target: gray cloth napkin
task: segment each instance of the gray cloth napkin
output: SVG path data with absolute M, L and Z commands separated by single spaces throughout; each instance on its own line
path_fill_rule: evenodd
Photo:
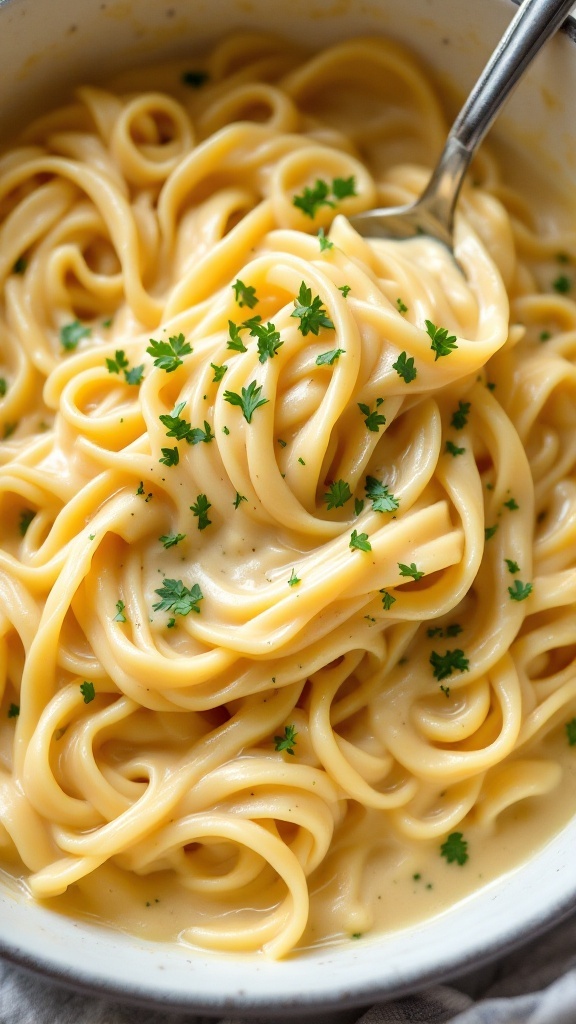
M 348 1009 L 307 1019 L 308 1024 L 453 1024 L 576 1024 L 576 915 L 550 932 L 475 974 L 456 979 L 451 985 L 439 985 L 412 996 L 362 1009 Z M 216 1020 L 193 1014 L 179 1014 L 133 1006 L 92 996 L 81 995 L 0 962 L 0 1024 L 248 1024 L 239 1017 Z M 271 1024 L 272 1018 L 261 1018 L 251 1024 Z M 288 1024 L 288 1018 L 274 1017 L 275 1024 Z M 300 1024 L 306 1024 L 306 1018 L 300 1018 Z

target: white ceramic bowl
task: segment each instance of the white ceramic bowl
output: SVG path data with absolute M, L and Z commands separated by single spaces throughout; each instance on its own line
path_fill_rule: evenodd
M 358 944 L 305 953 L 281 963 L 198 954 L 183 947 L 161 946 L 61 916 L 23 902 L 14 888 L 0 882 L 0 954 L 13 962 L 84 989 L 151 1004 L 217 1014 L 303 1013 L 362 1004 L 407 993 L 480 965 L 551 926 L 576 906 L 574 859 L 576 819 L 528 863 L 496 880 L 443 914 L 423 924 Z M 218 37 L 223 29 L 265 27 L 319 46 L 352 35 L 373 33 L 392 34 L 447 72 L 463 91 L 470 87 L 513 12 L 512 0 L 483 0 L 479 5 L 457 0 L 299 0 L 109 0 L 0 0 L 0 131 L 3 136 L 23 119 L 65 95 L 69 85 L 124 66 L 175 53 L 185 54 Z M 576 185 L 576 131 L 572 122 L 571 97 L 576 96 L 576 50 L 572 25 L 543 52 L 502 116 L 496 131 L 513 138 L 536 156 L 545 153 L 549 170 Z

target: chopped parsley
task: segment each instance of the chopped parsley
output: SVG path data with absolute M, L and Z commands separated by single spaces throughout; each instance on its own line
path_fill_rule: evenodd
M 397 307 L 399 312 L 402 314 L 404 314 L 408 311 L 408 307 L 406 305 L 400 297 L 399 296 L 396 300 Z
M 246 352 L 247 349 L 242 340 L 240 332 L 244 325 L 238 326 L 232 321 L 228 320 L 229 332 L 229 339 L 227 343 L 227 348 L 230 350 L 242 352 Z
M 187 70 L 182 73 L 181 78 L 182 83 L 192 88 L 200 88 L 209 78 L 208 72 L 196 70 Z
M 441 684 L 440 686 L 440 690 L 444 693 L 447 698 L 449 698 L 450 694 L 450 688 L 449 686 L 445 686 Z
M 139 365 L 124 371 L 125 380 L 128 385 L 138 385 L 142 383 L 144 370 L 144 364 L 139 364 Z
M 516 561 L 506 558 L 504 560 L 506 563 L 508 570 L 512 575 L 520 571 L 520 568 Z
M 19 523 L 19 533 L 23 538 L 26 534 L 28 529 L 33 519 L 35 518 L 36 512 L 29 509 L 25 509 L 20 512 Z
M 390 610 L 391 606 L 395 603 L 397 599 L 385 589 L 380 589 L 379 593 L 382 595 L 382 605 L 384 610 Z
M 306 186 L 301 194 L 293 196 L 293 205 L 299 209 L 306 215 L 313 219 L 318 209 L 323 206 L 333 207 L 335 203 L 328 198 L 330 194 L 330 187 L 327 182 L 318 178 L 312 188 Z
M 276 751 L 286 751 L 287 754 L 294 756 L 294 750 L 293 748 L 296 744 L 296 738 L 298 734 L 295 730 L 295 725 L 287 725 L 284 729 L 284 736 L 274 736 L 275 748 Z
M 241 308 L 245 306 L 251 309 L 255 307 L 259 300 L 256 294 L 255 286 L 247 286 L 239 279 L 237 279 L 232 286 L 235 294 L 236 301 Z
M 171 466 L 178 465 L 179 461 L 179 451 L 176 445 L 174 448 L 161 448 L 162 456 L 159 460 L 159 462 L 164 464 L 169 467 Z
M 334 178 L 332 184 L 332 191 L 336 199 L 339 200 L 351 196 L 357 195 L 356 188 L 355 177 L 352 175 L 346 179 L 340 178 Z
M 340 355 L 345 353 L 345 350 L 339 348 L 328 351 L 317 356 L 315 361 L 317 366 L 328 365 L 332 366 L 336 360 L 340 357 Z
M 551 337 L 552 336 L 550 331 L 544 330 L 540 332 L 539 336 L 539 340 L 542 342 L 548 341 Z
M 144 368 L 144 363 L 129 370 L 129 363 L 124 350 L 116 350 L 114 359 L 107 357 L 105 361 L 109 373 L 119 374 L 123 373 L 127 384 L 141 384 Z
M 185 539 L 186 535 L 180 533 L 178 534 L 172 533 L 167 535 L 163 535 L 158 538 L 163 545 L 166 550 L 176 545 Z
M 367 533 L 359 533 L 354 529 L 350 538 L 349 546 L 350 548 L 368 552 L 372 550 L 371 544 L 370 544 Z
M 364 403 L 357 403 L 361 412 L 365 417 L 364 423 L 370 431 L 378 433 L 380 427 L 386 423 L 386 417 L 377 411 L 379 407 L 383 404 L 384 399 L 380 397 L 376 399 L 374 411 L 371 411 L 368 405 Z
M 180 333 L 179 335 L 169 337 L 168 341 L 151 339 L 146 352 L 153 357 L 155 367 L 165 370 L 168 373 L 173 372 L 184 363 L 181 357 L 192 353 L 192 348 L 185 340 L 184 334 Z
M 324 179 L 317 179 L 312 188 L 306 186 L 301 194 L 293 196 L 293 205 L 298 208 L 306 215 L 313 219 L 318 209 L 323 206 L 334 207 L 335 202 L 347 197 L 357 195 L 354 175 L 347 178 L 336 178 L 332 180 L 331 187 Z
M 445 446 L 446 453 L 450 454 L 454 457 L 458 456 L 464 453 L 466 449 L 463 447 L 459 447 L 454 444 L 451 440 L 447 440 Z
M 235 508 L 238 509 L 242 501 L 246 501 L 248 500 L 246 496 L 242 495 L 238 492 L 236 492 L 236 496 L 233 503 Z
M 212 383 L 219 383 L 223 378 L 228 368 L 226 364 L 220 365 L 219 365 L 213 363 L 209 364 L 214 371 L 214 375 L 212 379 Z
M 257 342 L 260 363 L 265 363 L 267 359 L 272 358 L 277 354 L 279 348 L 284 344 L 280 339 L 280 334 L 276 329 L 274 324 L 270 322 L 266 325 L 255 322 L 250 330 L 250 334 L 258 339 Z
M 403 351 L 392 365 L 400 377 L 407 383 L 413 382 L 417 375 L 417 370 L 414 363 L 414 357 L 407 357 L 406 351 Z
M 465 864 L 469 856 L 467 851 L 468 845 L 467 841 L 463 837 L 463 833 L 459 832 L 452 832 L 448 837 L 445 842 L 441 845 L 440 850 L 441 856 L 445 857 L 447 863 L 458 863 L 461 867 Z
M 420 579 L 424 576 L 424 572 L 417 569 L 417 565 L 413 562 L 409 564 L 397 563 L 401 577 L 413 578 L 416 581 Z
M 523 583 L 518 579 L 516 579 L 513 586 L 508 587 L 508 591 L 511 599 L 518 602 L 525 600 L 529 596 L 532 591 L 533 587 L 531 583 Z
M 570 291 L 572 287 L 572 283 L 570 279 L 565 275 L 560 275 L 552 282 L 552 286 L 557 293 L 562 294 L 566 294 Z
M 458 409 L 453 414 L 451 420 L 451 426 L 457 429 L 462 429 L 467 423 L 467 418 L 469 414 L 472 403 L 459 401 Z
M 207 498 L 206 494 L 201 493 L 197 495 L 196 502 L 190 506 L 190 509 L 198 520 L 198 530 L 202 530 L 208 527 L 212 522 L 208 516 L 208 510 L 212 507 L 210 502 Z
M 513 497 L 509 499 L 503 503 L 505 507 L 512 511 L 515 510 L 519 510 L 519 506 Z
M 342 293 L 344 298 L 347 298 L 348 295 L 351 290 L 351 286 L 347 285 L 341 285 L 343 286 L 339 286 L 339 289 Z
M 367 496 L 372 502 L 372 510 L 379 512 L 392 512 L 398 509 L 400 502 L 389 490 L 388 486 L 381 481 L 371 476 L 366 477 L 365 491 Z
M 345 481 L 340 479 L 329 485 L 329 491 L 323 495 L 323 499 L 327 504 L 327 511 L 335 508 L 342 507 L 347 501 L 351 499 L 352 495 L 349 484 Z
M 21 256 L 17 258 L 12 268 L 12 273 L 18 275 L 24 274 L 27 268 L 27 261 L 25 257 Z
M 365 503 L 363 499 L 356 498 L 354 503 L 355 515 L 358 516 L 360 515 L 364 508 Z
M 326 237 L 323 226 L 319 230 L 317 235 L 320 247 L 320 251 L 324 251 L 332 249 L 335 244 Z
M 288 580 L 288 584 L 291 588 L 301 582 L 301 580 L 296 574 L 293 567 L 290 578 Z
M 431 340 L 431 348 L 435 353 L 435 361 L 440 357 L 449 355 L 453 350 L 457 348 L 456 335 L 448 335 L 448 329 L 435 326 L 431 321 L 425 319 L 426 330 Z
M 569 745 L 572 746 L 576 745 L 576 717 L 565 724 L 565 728 Z
M 159 420 L 164 426 L 168 428 L 166 433 L 168 437 L 174 437 L 178 440 L 187 439 L 189 433 L 191 429 L 191 424 L 179 416 L 185 406 L 185 401 L 180 401 L 174 408 L 170 414 L 163 414 L 159 416 Z
M 457 670 L 461 672 L 469 671 L 469 659 L 465 657 L 463 650 L 459 649 L 452 650 L 447 650 L 444 655 L 440 655 L 437 651 L 432 651 L 429 661 L 433 669 L 433 676 L 440 681 L 451 676 L 452 672 Z
M 290 316 L 300 319 L 299 329 L 305 337 L 309 332 L 317 336 L 321 327 L 334 329 L 334 324 L 327 314 L 318 295 L 313 298 L 311 289 L 302 280 L 298 296 L 294 301 L 295 309 Z
M 18 717 L 20 713 L 20 706 L 10 702 L 9 708 L 8 706 L 7 716 L 9 719 Z
M 74 350 L 82 339 L 91 336 L 91 329 L 85 326 L 77 320 L 62 326 L 59 333 L 61 345 L 66 350 L 70 351 Z
M 200 613 L 199 602 L 204 599 L 200 587 L 197 583 L 190 588 L 185 587 L 181 580 L 171 579 L 165 579 L 162 587 L 154 591 L 162 599 L 153 605 L 154 611 L 173 611 L 175 615 L 187 616 L 191 612 Z
M 493 525 L 485 528 L 484 532 L 485 536 L 485 541 L 489 540 L 493 537 L 496 532 L 498 528 L 498 523 Z
M 83 697 L 83 700 L 85 704 L 92 702 L 95 698 L 95 687 L 93 682 L 88 681 L 84 681 L 80 686 L 80 691 Z
M 202 428 L 198 427 L 192 428 L 186 436 L 187 443 L 194 445 L 201 443 L 209 443 L 214 439 L 214 435 L 211 430 L 210 424 L 205 420 Z
M 6 395 L 7 391 L 7 382 L 5 378 L 1 377 L 0 378 L 0 397 L 4 397 Z
M 256 382 L 254 379 L 246 388 L 242 387 L 241 391 L 241 395 L 231 391 L 225 391 L 223 396 L 225 401 L 234 406 L 240 407 L 246 422 L 250 424 L 252 419 L 253 414 L 258 407 L 268 403 L 268 399 L 259 397 L 262 391 L 262 386 L 257 386 Z
M 121 600 L 116 601 L 116 615 L 114 616 L 112 621 L 116 621 L 124 624 L 127 620 L 124 614 L 125 608 L 125 603 Z

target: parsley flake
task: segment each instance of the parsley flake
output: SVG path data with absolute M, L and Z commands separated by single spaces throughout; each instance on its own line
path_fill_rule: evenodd
M 440 357 L 449 355 L 453 350 L 457 348 L 456 335 L 449 336 L 446 328 L 437 327 L 430 320 L 425 320 L 426 327 L 426 331 L 431 339 L 431 348 L 435 353 L 435 361 Z
M 181 78 L 182 83 L 192 88 L 200 88 L 209 78 L 208 72 L 196 70 L 187 70 L 182 73 Z
M 313 298 L 311 289 L 302 280 L 299 292 L 298 299 L 294 300 L 295 309 L 290 316 L 300 319 L 299 329 L 305 337 L 309 332 L 317 336 L 321 327 L 334 329 L 334 324 L 327 314 L 318 295 Z
M 295 725 L 287 725 L 284 729 L 284 736 L 274 736 L 275 748 L 276 751 L 286 751 L 287 754 L 294 756 L 294 752 L 293 748 L 296 744 L 296 738 L 298 734 L 295 730 Z
M 74 350 L 82 339 L 91 336 L 91 329 L 83 325 L 77 320 L 76 320 L 62 326 L 59 333 L 61 345 L 65 350 L 70 351 Z
M 125 608 L 125 603 L 121 600 L 116 601 L 116 614 L 111 621 L 116 621 L 124 624 L 127 620 L 124 614 Z
M 155 367 L 165 370 L 166 373 L 174 372 L 183 362 L 181 357 L 192 353 L 192 348 L 185 340 L 184 334 L 180 333 L 179 335 L 170 337 L 168 341 L 151 339 L 146 352 L 153 357 Z
M 399 312 L 402 314 L 406 313 L 408 311 L 408 307 L 406 305 L 400 297 L 399 296 L 396 300 L 397 307 Z
M 29 509 L 25 509 L 20 512 L 19 523 L 19 533 L 23 538 L 26 534 L 28 529 L 33 519 L 35 518 L 36 512 Z
M 327 182 L 322 179 L 317 179 L 312 188 L 306 186 L 301 194 L 293 196 L 293 205 L 299 209 L 306 215 L 313 219 L 318 209 L 323 206 L 333 207 L 335 203 L 328 198 L 330 192 L 330 188 Z
M 324 251 L 332 249 L 335 244 L 326 237 L 323 226 L 319 230 L 317 235 L 320 247 L 320 251 Z
M 417 375 L 417 370 L 414 364 L 414 357 L 407 357 L 406 351 L 403 351 L 392 365 L 398 374 L 407 384 L 413 381 Z
M 335 178 L 332 182 L 332 190 L 333 194 L 338 201 L 346 197 L 357 195 L 355 177 L 352 175 L 346 179 L 342 178 Z
M 208 516 L 208 510 L 212 507 L 211 504 L 207 498 L 206 494 L 202 493 L 197 495 L 196 502 L 189 507 L 194 516 L 198 518 L 198 529 L 202 530 L 208 527 L 212 522 Z
M 6 379 L 2 377 L 0 377 L 0 397 L 4 397 L 6 395 L 8 387 Z
M 433 669 L 433 676 L 440 681 L 451 676 L 452 672 L 457 670 L 461 672 L 469 671 L 469 659 L 465 657 L 463 650 L 459 649 L 452 650 L 447 650 L 444 655 L 440 655 L 437 651 L 432 651 L 429 661 Z
M 346 284 L 346 285 L 339 286 L 339 289 L 342 293 L 344 298 L 347 298 L 348 295 L 351 290 L 351 286 L 350 286 Z
M 178 534 L 172 533 L 167 535 L 163 535 L 158 538 L 163 545 L 166 550 L 176 545 L 180 542 L 185 539 L 186 535 L 180 533 Z
M 259 397 L 262 391 L 262 386 L 257 386 L 256 382 L 254 379 L 247 387 L 241 389 L 241 395 L 231 391 L 225 391 L 223 396 L 225 401 L 234 406 L 240 407 L 246 422 L 250 424 L 252 419 L 253 414 L 258 407 L 268 403 L 268 399 Z
M 489 540 L 493 537 L 496 532 L 498 528 L 498 523 L 493 525 L 485 528 L 484 532 L 485 536 L 485 541 Z
M 368 552 L 372 550 L 371 544 L 370 544 L 367 533 L 358 533 L 355 529 L 351 535 L 349 545 L 350 548 Z
M 247 286 L 239 279 L 237 279 L 232 286 L 235 294 L 236 301 L 241 308 L 245 306 L 251 309 L 255 307 L 259 300 L 256 294 L 255 286 Z
M 457 862 L 461 867 L 465 864 L 469 856 L 467 850 L 468 845 L 467 841 L 463 839 L 463 833 L 459 832 L 453 832 L 448 837 L 446 841 L 441 845 L 440 850 L 441 856 L 445 857 L 446 861 L 449 863 Z
M 227 343 L 227 348 L 230 350 L 242 352 L 247 352 L 247 349 L 242 340 L 240 332 L 242 329 L 243 325 L 237 326 L 233 321 L 229 320 L 228 322 L 229 330 L 229 339 Z
M 570 291 L 572 287 L 572 283 L 570 279 L 565 275 L 560 275 L 552 282 L 552 286 L 557 293 L 562 294 L 566 294 Z
M 93 682 L 88 681 L 84 681 L 80 686 L 80 691 L 83 697 L 83 700 L 85 704 L 92 702 L 95 698 L 95 687 Z
M 238 492 L 236 492 L 236 496 L 233 503 L 235 508 L 238 509 L 242 501 L 246 501 L 248 500 L 246 496 L 242 495 Z
M 18 275 L 23 275 L 27 268 L 27 261 L 25 257 L 19 256 L 15 262 L 12 267 L 12 273 Z
M 130 385 L 138 385 L 142 383 L 144 370 L 144 364 L 139 364 L 139 365 L 124 371 L 125 382 Z
M 296 574 L 293 567 L 290 578 L 288 580 L 288 584 L 291 588 L 301 582 L 301 580 Z
M 466 449 L 463 447 L 459 447 L 454 444 L 451 440 L 447 440 L 445 446 L 445 450 L 447 454 L 450 454 L 454 457 L 458 456 L 464 453 Z
M 569 745 L 572 746 L 576 745 L 576 717 L 571 720 L 565 724 L 565 728 Z
M 329 492 L 324 493 L 323 499 L 327 504 L 327 511 L 335 508 L 342 507 L 347 501 L 351 499 L 352 495 L 349 484 L 345 481 L 340 479 L 329 485 Z
M 380 589 L 379 593 L 382 595 L 382 605 L 384 610 L 390 610 L 391 606 L 395 603 L 397 599 L 390 592 L 385 589 Z
M 514 498 L 511 498 L 503 503 L 505 507 L 512 511 L 520 509 L 517 503 Z
M 336 360 L 340 357 L 340 355 L 345 353 L 345 350 L 340 348 L 328 351 L 317 356 L 315 361 L 317 366 L 327 365 L 332 366 Z
M 379 407 L 383 404 L 384 399 L 380 397 L 376 399 L 374 410 L 371 411 L 368 405 L 364 403 L 357 403 L 360 410 L 365 417 L 365 424 L 370 431 L 378 433 L 380 426 L 383 426 L 386 422 L 386 417 L 377 411 Z
M 371 476 L 366 477 L 365 491 L 367 496 L 372 502 L 372 510 L 379 512 L 391 512 L 398 509 L 400 502 L 389 490 L 388 486 L 381 481 Z
M 182 580 L 170 579 L 165 579 L 162 587 L 154 591 L 162 599 L 153 605 L 154 611 L 173 611 L 175 615 L 187 616 L 191 612 L 200 613 L 199 602 L 204 599 L 200 587 L 197 583 L 190 588 L 185 587 Z
M 508 570 L 512 575 L 520 571 L 520 568 L 516 561 L 506 558 L 504 560 L 506 563 Z
M 223 378 L 228 368 L 226 364 L 220 365 L 219 365 L 213 363 L 209 364 L 214 371 L 214 375 L 212 379 L 212 383 L 219 383 Z
M 399 572 L 402 577 L 412 578 L 416 581 L 420 579 L 425 575 L 423 571 L 418 570 L 416 565 L 413 561 L 410 565 L 398 563 Z
M 533 587 L 531 583 L 523 583 L 518 579 L 516 579 L 513 586 L 507 588 L 511 599 L 518 602 L 525 600 L 529 596 L 532 591 Z
M 20 713 L 20 706 L 10 702 L 9 708 L 8 706 L 7 716 L 9 719 L 18 717 Z
M 453 414 L 451 420 L 451 426 L 457 429 L 462 429 L 467 423 L 467 418 L 469 414 L 472 403 L 459 401 L 458 409 Z
M 179 451 L 176 446 L 173 448 L 161 448 L 162 456 L 159 460 L 159 462 L 164 464 L 169 467 L 174 465 L 178 465 L 179 461 Z

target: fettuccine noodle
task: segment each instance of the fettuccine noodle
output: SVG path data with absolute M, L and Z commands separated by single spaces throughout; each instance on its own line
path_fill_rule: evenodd
M 364 240 L 348 221 L 360 210 L 407 201 L 421 192 L 447 129 L 434 89 L 412 57 L 391 41 L 359 39 L 310 57 L 268 36 L 245 35 L 227 39 L 201 60 L 127 73 L 105 87 L 83 86 L 68 105 L 38 119 L 0 158 L 0 533 L 0 857 L 32 897 L 62 909 L 213 950 L 285 955 L 295 947 L 396 926 L 393 885 L 420 904 L 404 918 L 433 912 L 424 888 L 457 896 L 478 886 L 484 855 L 523 822 L 543 842 L 574 811 L 576 799 L 566 786 L 575 707 L 576 306 L 569 295 L 573 236 L 543 236 L 524 201 L 503 184 L 498 161 L 484 153 L 464 191 L 456 227 L 456 261 L 426 237 L 403 243 Z

